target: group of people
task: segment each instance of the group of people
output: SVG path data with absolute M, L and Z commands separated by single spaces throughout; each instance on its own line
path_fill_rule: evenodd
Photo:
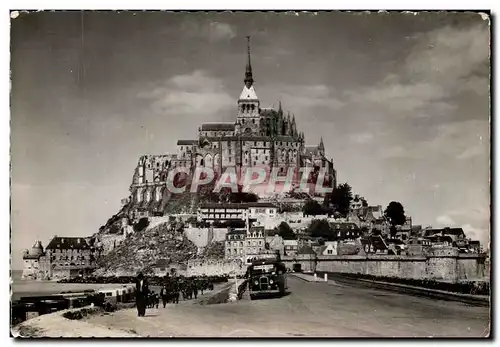
M 155 293 L 154 291 L 150 290 L 148 281 L 142 273 L 137 276 L 136 283 L 136 300 L 138 315 L 144 317 L 146 308 L 158 308 L 161 300 L 164 308 L 165 308 L 167 303 L 173 303 L 178 304 L 180 299 L 185 300 L 197 299 L 199 292 L 203 295 L 204 291 L 213 290 L 214 286 L 212 278 L 205 276 L 192 277 L 176 276 L 166 276 L 163 280 L 159 294 Z

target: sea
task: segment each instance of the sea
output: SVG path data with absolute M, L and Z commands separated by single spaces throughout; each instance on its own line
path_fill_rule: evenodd
M 106 284 L 64 283 L 58 283 L 55 281 L 21 280 L 22 270 L 11 270 L 11 301 L 19 300 L 22 297 L 38 296 L 56 294 L 69 291 L 82 291 L 86 289 L 93 289 L 97 290 L 103 288 L 109 288 L 111 284 Z

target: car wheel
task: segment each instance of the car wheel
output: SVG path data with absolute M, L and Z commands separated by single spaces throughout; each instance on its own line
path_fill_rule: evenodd
M 256 296 L 255 298 L 255 295 L 250 294 L 250 300 L 255 300 Z

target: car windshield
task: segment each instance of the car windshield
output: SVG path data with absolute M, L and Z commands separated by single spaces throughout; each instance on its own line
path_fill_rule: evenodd
M 258 275 L 263 274 L 275 272 L 277 273 L 280 268 L 279 264 L 277 263 L 264 263 L 260 264 L 255 264 L 250 266 L 248 270 L 250 276 Z

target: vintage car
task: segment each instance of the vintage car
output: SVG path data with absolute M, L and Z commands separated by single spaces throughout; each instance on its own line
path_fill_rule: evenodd
M 260 260 L 256 260 L 248 267 L 246 276 L 248 280 L 248 288 L 251 301 L 252 300 L 261 295 L 277 295 L 281 296 L 285 295 L 286 283 L 286 279 L 285 275 L 286 271 L 286 266 L 280 261 L 273 259 L 262 259 Z

